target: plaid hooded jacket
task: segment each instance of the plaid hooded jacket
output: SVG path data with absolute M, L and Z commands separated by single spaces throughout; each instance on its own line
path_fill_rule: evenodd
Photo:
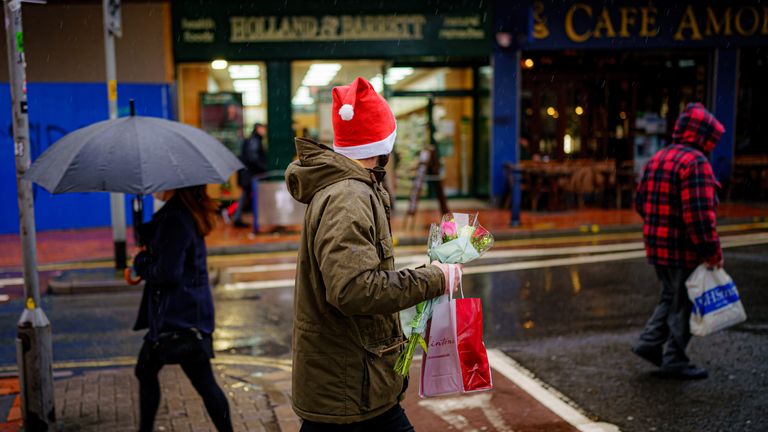
M 644 238 L 648 260 L 651 264 L 671 267 L 694 268 L 703 262 L 718 263 L 722 256 L 719 238 L 716 229 L 717 182 L 706 154 L 712 151 L 724 132 L 724 126 L 699 103 L 690 103 L 677 119 L 672 137 L 672 143 L 656 153 L 646 165 L 636 196 L 636 209 L 644 220 Z

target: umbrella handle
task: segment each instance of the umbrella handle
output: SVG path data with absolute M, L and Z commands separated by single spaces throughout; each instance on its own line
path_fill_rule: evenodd
M 124 276 L 125 280 L 129 285 L 134 286 L 139 284 L 142 280 L 142 278 L 140 277 L 133 278 L 131 274 L 131 269 L 127 267 L 124 271 Z

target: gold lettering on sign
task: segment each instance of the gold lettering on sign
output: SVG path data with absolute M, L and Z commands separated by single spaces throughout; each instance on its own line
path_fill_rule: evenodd
M 647 7 L 641 7 L 641 22 L 640 37 L 653 37 L 657 36 L 659 32 L 659 28 L 656 24 L 656 15 L 658 12 L 657 8 L 652 6 Z
M 702 36 L 698 26 L 693 8 L 690 4 L 686 9 L 680 22 L 677 30 L 674 36 L 674 40 L 680 41 L 685 40 L 684 33 L 685 30 L 690 30 L 691 33 L 690 40 L 701 40 Z
M 230 17 L 230 42 L 279 42 L 302 41 L 325 41 L 348 40 L 352 41 L 369 40 L 423 40 L 423 28 L 427 19 L 422 15 L 372 15 L 356 16 L 350 15 L 334 16 L 328 15 L 323 17 L 305 16 L 286 16 L 282 17 L 270 16 L 258 16 L 252 17 L 236 16 Z M 484 32 L 480 29 L 481 35 L 471 34 L 469 38 L 475 39 L 484 37 Z M 462 18 L 464 22 L 479 21 L 479 17 Z M 462 35 L 454 35 L 456 39 Z
M 634 25 L 636 24 L 635 17 L 637 14 L 637 9 L 633 7 L 620 7 L 621 23 L 621 29 L 619 33 L 620 37 L 625 38 L 630 38 L 629 27 Z
M 768 35 L 768 6 L 764 6 L 763 9 L 763 26 L 761 34 L 764 35 Z
M 759 14 L 756 8 L 750 6 L 739 9 L 736 14 L 735 19 L 735 26 L 738 33 L 743 36 L 750 36 L 754 35 L 757 31 L 759 27 Z M 748 29 L 744 28 L 742 19 L 742 15 L 745 11 L 749 11 L 752 15 L 753 19 L 752 27 Z
M 582 3 L 576 3 L 567 11 L 565 19 L 565 26 L 566 34 L 571 41 L 579 43 L 589 40 L 591 36 L 589 31 L 580 34 L 575 31 L 573 24 L 573 19 L 575 14 L 578 10 L 582 10 L 587 16 L 592 17 L 593 11 L 591 7 Z
M 535 2 L 533 6 L 533 18 L 534 22 L 533 31 L 533 37 L 536 39 L 543 39 L 548 37 L 550 33 L 547 24 L 547 19 L 543 16 L 544 10 L 544 6 L 542 2 Z
M 705 31 L 706 36 L 721 34 L 728 36 L 732 35 L 731 26 L 731 8 L 729 7 L 725 9 L 725 13 L 721 17 L 719 22 L 715 13 L 711 7 L 707 7 L 707 21 Z
M 338 34 L 340 23 L 338 17 L 332 16 L 323 16 L 322 19 L 320 34 L 321 37 L 330 39 L 331 38 Z
M 593 34 L 594 38 L 601 38 L 601 31 L 605 30 L 605 37 L 612 38 L 616 37 L 616 33 L 612 24 L 609 13 L 607 8 L 603 8 L 602 12 L 599 19 L 596 24 Z

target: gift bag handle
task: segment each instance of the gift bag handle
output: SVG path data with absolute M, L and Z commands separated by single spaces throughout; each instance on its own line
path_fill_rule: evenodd
M 461 269 L 457 265 L 449 264 L 448 272 L 449 274 L 449 300 L 453 300 L 453 293 L 455 284 L 454 279 L 455 272 L 459 272 L 459 289 L 461 294 L 461 298 L 465 298 L 463 291 L 463 283 L 462 279 L 463 273 Z

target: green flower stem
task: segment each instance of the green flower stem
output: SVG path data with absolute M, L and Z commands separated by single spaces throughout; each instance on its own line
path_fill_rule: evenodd
M 413 333 L 406 346 L 406 349 L 402 352 L 398 358 L 394 368 L 395 371 L 402 376 L 408 376 L 413 357 L 417 346 L 421 345 L 424 349 L 426 347 L 426 343 L 419 333 Z

